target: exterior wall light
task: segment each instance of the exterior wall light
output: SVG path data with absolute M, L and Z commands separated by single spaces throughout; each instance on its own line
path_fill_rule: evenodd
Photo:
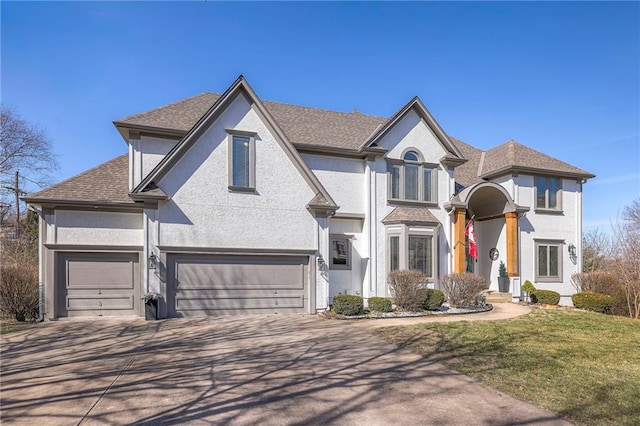
M 148 269 L 156 269 L 157 265 L 157 257 L 154 252 L 152 252 L 148 259 Z
M 572 244 L 569 244 L 568 247 L 568 251 L 571 256 L 575 256 L 576 254 L 576 246 Z

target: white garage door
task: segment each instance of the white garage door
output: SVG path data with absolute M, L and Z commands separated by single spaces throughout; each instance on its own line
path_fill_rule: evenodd
M 70 253 L 58 253 L 58 316 L 64 317 L 91 316 L 109 316 L 138 315 L 141 306 L 139 255 L 135 253 Z
M 173 317 L 247 314 L 284 313 L 309 313 L 308 289 L 309 291 L 308 257 L 300 256 L 236 256 L 175 254 L 168 255 L 167 262 L 169 279 L 167 293 L 168 314 Z

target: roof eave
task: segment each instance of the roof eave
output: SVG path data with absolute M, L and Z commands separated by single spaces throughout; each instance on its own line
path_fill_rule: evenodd
M 113 123 L 116 128 L 126 142 L 128 142 L 129 134 L 131 130 L 137 131 L 143 133 L 147 132 L 150 133 L 169 136 L 175 138 L 175 137 L 182 138 L 188 132 L 183 130 L 171 128 L 157 127 L 153 126 L 143 125 L 114 121 Z
M 445 165 L 445 166 L 454 168 L 466 163 L 469 161 L 465 158 L 459 158 L 447 156 L 444 156 L 439 160 L 441 164 Z
M 386 225 L 395 224 L 417 225 L 421 225 L 436 226 L 441 225 L 440 222 L 436 221 L 430 221 L 424 220 L 426 221 L 418 220 L 408 220 L 396 219 L 392 219 L 390 220 L 383 220 L 382 223 Z
M 548 175 L 567 178 L 586 179 L 590 179 L 596 176 L 587 172 L 573 172 L 553 170 L 532 167 L 509 165 L 498 169 L 487 172 L 481 175 L 480 178 L 485 179 L 490 179 L 505 175 L 505 174 L 517 172 L 518 173 L 525 173 Z
M 129 197 L 135 201 L 165 201 L 169 200 L 169 196 L 165 195 L 161 195 L 141 193 L 128 193 Z
M 46 206 L 66 206 L 73 207 L 71 206 L 86 207 L 101 207 L 124 208 L 140 209 L 144 207 L 141 203 L 129 202 L 118 202 L 103 200 L 94 201 L 62 199 L 40 198 L 23 197 L 20 199 L 28 204 Z

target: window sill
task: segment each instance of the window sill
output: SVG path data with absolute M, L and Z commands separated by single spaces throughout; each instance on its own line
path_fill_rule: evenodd
M 388 199 L 388 203 L 391 205 L 406 205 L 411 206 L 411 205 L 415 206 L 434 207 L 439 207 L 438 203 L 433 201 L 420 201 L 410 200 L 392 199 Z
M 535 281 L 537 283 L 553 283 L 562 284 L 563 282 L 563 280 L 559 277 L 550 277 L 548 278 L 542 277 L 538 278 L 536 278 Z
M 233 186 L 229 185 L 228 188 L 229 192 L 235 192 L 252 193 L 256 193 L 256 188 L 254 187 L 249 187 Z
M 352 268 L 350 266 L 346 266 L 346 268 L 343 264 L 342 266 L 337 265 L 333 265 L 329 267 L 330 272 L 331 271 L 351 271 Z
M 564 211 L 559 209 L 549 209 L 541 208 L 537 208 L 533 211 L 537 214 L 541 214 L 560 215 L 564 215 Z

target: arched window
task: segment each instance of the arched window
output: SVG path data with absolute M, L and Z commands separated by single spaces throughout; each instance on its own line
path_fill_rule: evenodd
M 435 180 L 437 170 L 436 166 L 422 162 L 421 156 L 417 151 L 409 150 L 403 156 L 401 161 L 395 160 L 391 160 L 390 199 L 421 202 L 437 202 L 437 197 Z
M 415 162 L 419 161 L 419 155 L 414 151 L 408 151 L 404 156 L 404 160 L 407 161 L 415 161 Z

